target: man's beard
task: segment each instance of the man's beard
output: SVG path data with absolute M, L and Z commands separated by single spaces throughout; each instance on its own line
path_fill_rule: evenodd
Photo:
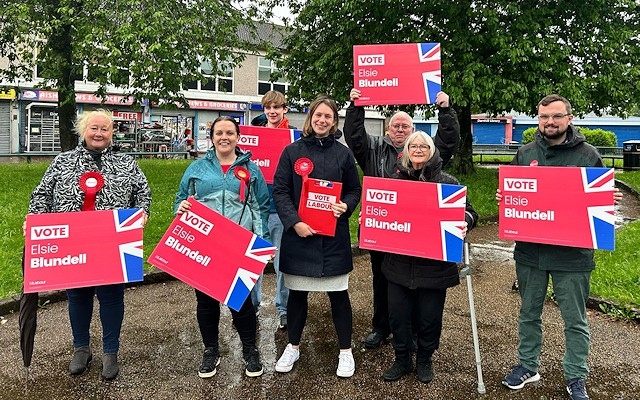
M 553 140 L 558 139 L 565 135 L 567 131 L 566 129 L 563 131 L 559 130 L 557 126 L 553 125 L 549 125 L 551 126 L 545 126 L 543 132 L 542 130 L 542 135 L 547 139 Z M 547 127 L 554 127 L 558 130 L 554 133 L 548 133 L 547 131 Z

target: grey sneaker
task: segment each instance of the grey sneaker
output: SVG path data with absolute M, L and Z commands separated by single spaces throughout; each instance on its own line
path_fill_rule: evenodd
M 206 347 L 203 356 L 203 360 L 198 372 L 198 376 L 201 378 L 209 378 L 214 376 L 217 371 L 216 367 L 220 364 L 220 359 L 218 351 L 213 347 Z
M 525 384 L 535 382 L 540 380 L 540 375 L 536 372 L 530 370 L 526 368 L 520 364 L 512 367 L 512 372 L 503 379 L 502 384 L 511 389 L 515 390 L 523 388 Z
M 288 329 L 287 328 L 287 315 L 285 314 L 279 316 L 279 329 L 284 330 Z
M 589 400 L 585 385 L 585 380 L 581 378 L 575 378 L 567 381 L 566 389 L 571 399 L 572 400 Z

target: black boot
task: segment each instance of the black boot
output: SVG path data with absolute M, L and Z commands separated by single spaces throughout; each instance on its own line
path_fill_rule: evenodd
M 424 362 L 418 362 L 416 366 L 417 378 L 420 382 L 424 383 L 428 383 L 432 381 L 434 376 L 432 361 L 428 361 Z
M 407 357 L 399 358 L 397 356 L 394 362 L 391 367 L 384 372 L 383 377 L 385 381 L 395 381 L 399 379 L 403 376 L 412 371 L 413 368 L 411 358 Z
M 83 373 L 87 370 L 90 363 L 92 359 L 92 355 L 89 346 L 82 346 L 74 349 L 73 357 L 71 362 L 69 366 L 69 373 L 72 375 L 79 375 Z

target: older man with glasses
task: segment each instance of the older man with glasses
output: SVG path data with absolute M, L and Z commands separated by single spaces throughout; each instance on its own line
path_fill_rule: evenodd
M 352 150 L 357 161 L 365 175 L 377 177 L 391 177 L 396 170 L 396 164 L 406 140 L 414 130 L 413 121 L 410 115 L 405 112 L 397 112 L 391 118 L 387 127 L 387 135 L 381 136 L 367 134 L 365 127 L 365 107 L 355 106 L 354 101 L 359 98 L 361 94 L 360 90 L 353 88 L 350 93 L 351 105 L 347 108 L 344 126 L 344 134 L 347 145 Z M 378 347 L 385 342 L 391 331 L 389 324 L 387 298 L 387 287 L 388 283 L 381 271 L 381 267 L 384 256 L 384 252 L 370 251 L 373 280 L 373 306 L 372 331 L 364 340 L 365 347 L 370 349 Z M 436 103 L 438 110 L 438 127 L 434 141 L 440 153 L 444 166 L 456 152 L 460 138 L 460 129 L 456 112 L 450 107 L 449 96 L 443 92 L 438 92 L 436 99 Z

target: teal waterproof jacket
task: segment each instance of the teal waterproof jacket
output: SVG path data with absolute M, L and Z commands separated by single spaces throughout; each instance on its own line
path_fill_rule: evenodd
M 270 240 L 267 222 L 269 214 L 269 192 L 262 173 L 257 165 L 250 160 L 251 152 L 244 153 L 236 149 L 237 158 L 227 172 L 223 173 L 222 168 L 215 154 L 215 150 L 211 149 L 206 153 L 205 157 L 191 163 L 183 175 L 174 204 L 175 213 L 181 201 L 186 199 L 190 196 L 226 217 L 258 235 L 266 240 Z M 245 188 L 245 201 L 240 201 L 240 184 L 246 184 L 236 177 L 235 170 L 240 167 L 247 169 L 250 175 L 249 183 Z
M 596 148 L 586 142 L 585 138 L 573 125 L 569 125 L 565 142 L 557 145 L 551 145 L 545 140 L 540 132 L 536 132 L 534 141 L 520 148 L 510 164 L 528 166 L 535 160 L 538 166 L 565 166 L 588 167 L 605 167 L 602 159 Z M 590 271 L 596 268 L 592 249 L 524 242 L 516 241 L 514 258 L 518 263 L 543 270 L 560 271 Z M 558 202 L 571 202 L 561 193 L 557 193 Z

